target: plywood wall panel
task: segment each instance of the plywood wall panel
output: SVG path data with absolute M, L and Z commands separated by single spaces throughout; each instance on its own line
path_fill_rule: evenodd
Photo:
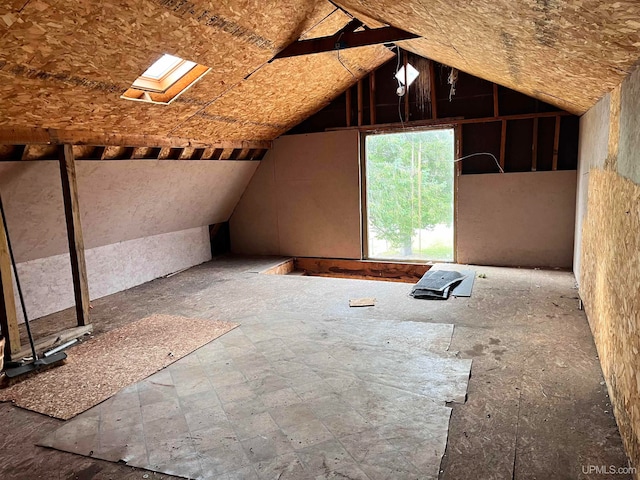
M 123 241 L 208 225 L 228 220 L 237 202 L 258 165 L 258 162 L 208 161 L 169 161 L 134 160 L 130 161 L 77 161 L 78 183 L 85 244 L 87 249 Z M 0 191 L 3 197 L 17 261 L 22 262 L 67 252 L 67 245 L 58 162 L 12 162 L 0 165 Z
M 582 236 L 582 228 L 587 209 L 589 174 L 591 168 L 603 168 L 608 155 L 610 106 L 610 97 L 608 93 L 580 119 L 579 148 L 579 158 L 577 184 L 576 211 L 573 270 L 579 282 L 580 276 L 580 271 Z
M 557 267 L 570 268 L 572 264 L 575 208 L 576 171 L 558 171 L 498 174 L 464 175 L 458 178 L 457 249 L 457 262 L 484 265 L 538 267 Z
M 587 213 L 583 227 L 581 256 L 580 290 L 596 345 L 620 432 L 628 455 L 634 467 L 640 465 L 640 444 L 638 437 L 640 430 L 640 366 L 637 358 L 640 347 L 640 237 L 640 186 L 615 172 L 592 169 L 589 175 L 589 196 Z

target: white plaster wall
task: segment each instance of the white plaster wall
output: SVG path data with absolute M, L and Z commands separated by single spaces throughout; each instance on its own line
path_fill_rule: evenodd
M 94 300 L 144 283 L 173 272 L 211 260 L 211 253 L 208 227 L 204 226 L 195 228 L 115 243 L 86 250 L 86 259 L 90 298 Z M 22 262 L 17 265 L 29 318 L 33 319 L 74 306 L 74 297 L 69 256 L 68 253 Z M 20 305 L 16 289 L 16 306 Z M 22 313 L 19 308 L 19 316 L 22 322 Z

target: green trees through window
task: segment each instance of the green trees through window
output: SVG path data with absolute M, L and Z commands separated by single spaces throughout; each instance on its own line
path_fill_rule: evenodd
M 453 261 L 454 177 L 454 129 L 439 129 L 435 130 L 371 135 L 366 137 L 366 174 L 369 258 L 444 260 Z

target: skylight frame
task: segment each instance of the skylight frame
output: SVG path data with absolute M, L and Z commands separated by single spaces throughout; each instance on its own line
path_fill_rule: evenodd
M 122 99 L 161 104 L 169 104 L 190 88 L 207 74 L 211 68 L 168 54 L 164 54 L 142 73 L 121 96 Z M 159 62 L 169 57 L 170 63 L 159 68 L 157 72 L 153 70 Z

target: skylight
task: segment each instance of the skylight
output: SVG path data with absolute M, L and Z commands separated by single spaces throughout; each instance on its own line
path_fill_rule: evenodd
M 180 58 L 167 54 L 165 54 L 149 67 L 141 76 L 149 79 L 159 80 L 184 61 Z
M 131 87 L 120 97 L 124 99 L 165 104 L 169 104 L 211 70 L 207 67 L 169 54 L 164 54 L 148 68 L 133 82 Z

